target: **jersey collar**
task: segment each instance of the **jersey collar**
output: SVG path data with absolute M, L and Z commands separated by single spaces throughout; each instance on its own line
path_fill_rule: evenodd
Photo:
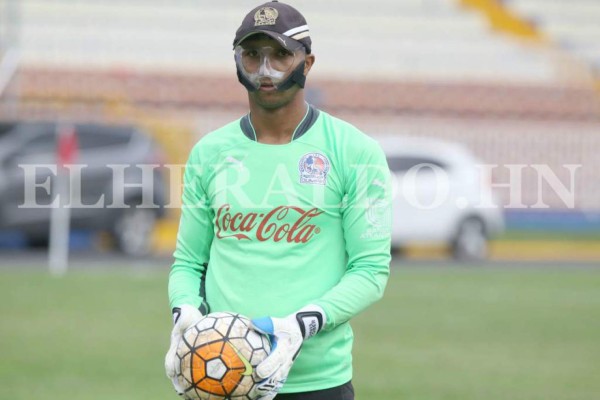
M 318 109 L 309 104 L 308 105 L 306 114 L 296 128 L 292 137 L 292 141 L 301 137 L 313 126 L 317 119 L 320 113 Z M 257 141 L 256 134 L 251 122 L 250 113 L 241 118 L 240 123 L 240 127 L 245 136 L 249 138 L 250 140 Z

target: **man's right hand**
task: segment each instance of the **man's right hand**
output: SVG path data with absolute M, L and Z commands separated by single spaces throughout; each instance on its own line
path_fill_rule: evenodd
M 177 376 L 179 373 L 179 360 L 176 353 L 183 334 L 188 328 L 194 325 L 204 317 L 199 310 L 193 306 L 186 304 L 173 309 L 173 318 L 174 326 L 171 334 L 170 345 L 169 349 L 165 357 L 165 369 L 167 377 L 171 380 L 176 391 L 179 395 L 183 395 L 185 389 L 180 386 Z

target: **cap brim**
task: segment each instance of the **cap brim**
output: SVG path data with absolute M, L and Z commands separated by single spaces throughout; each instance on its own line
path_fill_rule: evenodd
M 269 36 L 279 42 L 281 46 L 290 51 L 294 51 L 304 46 L 302 43 L 289 37 L 279 33 L 267 30 L 257 30 L 249 32 L 240 39 L 234 43 L 234 48 L 248 38 L 257 34 L 264 34 Z

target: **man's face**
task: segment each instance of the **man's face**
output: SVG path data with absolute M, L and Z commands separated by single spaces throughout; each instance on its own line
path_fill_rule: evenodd
M 289 103 L 300 89 L 299 85 L 293 85 L 289 90 L 277 90 L 276 85 L 284 80 L 304 61 L 304 74 L 307 74 L 314 61 L 314 56 L 305 54 L 303 48 L 296 51 L 291 51 L 285 48 L 276 40 L 266 35 L 257 34 L 241 42 L 241 50 L 237 56 L 238 62 L 247 73 L 252 76 L 259 89 L 249 92 L 250 100 L 263 107 L 272 109 L 278 108 Z

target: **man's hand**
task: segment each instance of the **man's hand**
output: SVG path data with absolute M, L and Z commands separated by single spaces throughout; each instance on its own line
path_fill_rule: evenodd
M 190 305 L 184 305 L 173 309 L 173 318 L 174 326 L 171 334 L 170 347 L 165 357 L 165 369 L 167 377 L 171 379 L 173 385 L 176 391 L 179 395 L 183 395 L 184 389 L 180 385 L 177 379 L 177 375 L 180 371 L 179 359 L 176 354 L 177 348 L 181 340 L 184 331 L 201 320 L 203 316 L 198 309 Z
M 317 334 L 324 327 L 326 320 L 325 313 L 320 306 L 310 305 L 284 318 L 277 318 L 265 317 L 252 320 L 252 328 L 257 331 L 270 337 L 272 346 L 270 355 L 255 368 L 256 377 L 262 381 L 256 386 L 254 395 L 257 400 L 270 400 L 275 397 L 285 382 L 293 364 L 300 351 L 303 341 Z

